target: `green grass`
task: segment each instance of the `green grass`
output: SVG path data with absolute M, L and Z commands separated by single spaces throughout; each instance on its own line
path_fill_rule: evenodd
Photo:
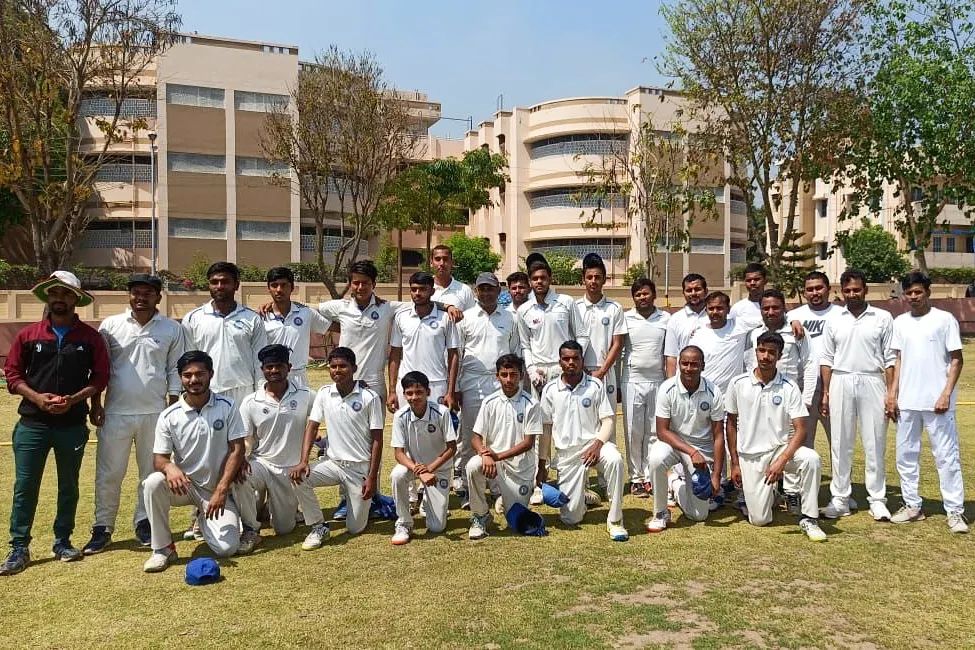
M 131 542 L 131 511 L 136 481 L 127 478 L 116 541 L 107 553 L 68 565 L 49 560 L 55 489 L 53 457 L 49 463 L 34 529 L 34 563 L 21 575 L 0 579 L 0 647 L 257 646 L 560 648 L 593 647 L 915 647 L 925 645 L 963 646 L 972 644 L 971 614 L 975 609 L 975 535 L 951 536 L 946 529 L 934 467 L 925 444 L 921 486 L 929 519 L 903 527 L 875 523 L 863 512 L 823 527 L 831 537 L 824 545 L 807 542 L 790 517 L 779 514 L 774 525 L 759 530 L 726 509 L 706 524 L 690 525 L 678 516 L 675 527 L 653 537 L 642 532 L 649 501 L 626 497 L 624 519 L 633 536 L 627 544 L 612 543 L 604 531 L 605 508 L 591 512 L 580 530 L 559 527 L 554 509 L 542 508 L 551 532 L 547 539 L 512 537 L 504 529 L 475 544 L 466 539 L 467 518 L 454 501 L 446 534 L 428 538 L 423 533 L 405 548 L 390 546 L 391 522 L 372 523 L 363 535 L 352 538 L 338 525 L 323 550 L 302 553 L 303 529 L 282 538 L 269 534 L 255 555 L 221 562 L 225 580 L 210 587 L 190 588 L 183 581 L 183 563 L 207 547 L 195 542 L 179 542 L 180 565 L 155 576 L 140 571 L 147 553 Z M 961 406 L 958 415 L 968 499 L 975 497 L 974 406 Z M 82 492 L 75 543 L 84 544 L 92 518 L 94 446 L 90 446 L 82 471 Z M 0 522 L 8 519 L 13 470 L 11 447 L 0 445 Z M 890 429 L 887 454 L 890 506 L 900 506 Z M 15 420 L 15 399 L 0 396 L 0 430 L 9 432 Z M 968 368 L 961 379 L 961 400 L 975 402 L 975 369 Z M 861 463 L 854 466 L 854 495 L 865 505 Z M 327 513 L 338 502 L 334 488 L 318 490 Z M 189 523 L 189 508 L 174 510 L 174 531 Z M 387 493 L 392 454 L 386 453 L 383 486 Z M 828 493 L 828 468 L 821 492 L 822 504 Z M 975 342 L 965 348 L 975 361 Z M 325 381 L 319 370 L 311 380 Z

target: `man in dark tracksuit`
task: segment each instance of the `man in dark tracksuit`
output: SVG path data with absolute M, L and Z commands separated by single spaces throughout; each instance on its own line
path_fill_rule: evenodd
M 63 561 L 79 560 L 83 556 L 70 542 L 79 497 L 78 480 L 88 434 L 86 423 L 89 398 L 105 389 L 110 373 L 109 359 L 103 339 L 94 328 L 81 322 L 75 312 L 75 307 L 90 304 L 94 298 L 82 289 L 76 275 L 58 270 L 47 280 L 34 287 L 33 294 L 48 305 L 48 317 L 20 331 L 12 344 L 4 370 L 10 392 L 23 397 L 18 410 L 20 418 L 13 431 L 15 479 L 10 520 L 11 551 L 0 568 L 0 575 L 11 575 L 24 570 L 30 559 L 29 546 L 43 472 L 50 449 L 54 450 L 58 479 L 57 513 L 54 523 L 54 557 Z

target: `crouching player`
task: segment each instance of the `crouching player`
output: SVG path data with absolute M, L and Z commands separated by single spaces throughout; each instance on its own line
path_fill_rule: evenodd
M 664 531 L 672 518 L 667 506 L 667 471 L 679 464 L 682 470 L 672 473 L 670 487 L 684 516 L 694 521 L 705 521 L 709 512 L 708 499 L 695 495 L 690 484 L 691 474 L 696 471 L 710 471 L 709 466 L 720 468 L 724 466 L 724 422 L 725 414 L 722 394 L 717 386 L 702 376 L 704 365 L 703 351 L 696 346 L 688 346 L 681 351 L 678 360 L 678 375 L 668 379 L 660 386 L 655 408 L 657 439 L 649 449 L 648 464 L 653 483 L 653 516 L 646 524 L 648 532 L 654 533 Z M 717 495 L 720 484 L 720 470 L 710 475 L 712 493 Z
M 291 476 L 297 493 L 302 496 L 302 510 L 311 530 L 301 546 L 305 551 L 320 548 L 330 533 L 312 488 L 339 485 L 346 496 L 348 507 L 346 526 L 349 534 L 359 534 L 367 526 L 372 497 L 378 488 L 378 474 L 381 463 L 384 420 L 384 407 L 381 395 L 354 379 L 357 369 L 355 352 L 346 347 L 335 347 L 327 357 L 328 369 L 334 384 L 323 386 L 316 395 L 305 431 L 299 463 L 292 469 Z M 307 459 L 322 422 L 326 428 L 328 444 L 327 456 L 309 468 Z M 313 507 L 305 508 L 303 498 L 310 498 Z
M 778 333 L 766 332 L 757 338 L 755 351 L 757 362 L 756 370 L 738 376 L 731 381 L 725 401 L 727 413 L 727 436 L 731 465 L 731 478 L 744 494 L 750 524 L 761 526 L 771 523 L 775 488 L 785 471 L 798 476 L 801 511 L 799 526 L 811 541 L 824 541 L 826 537 L 818 524 L 818 494 L 821 476 L 821 462 L 817 452 L 803 445 L 805 438 L 805 419 L 808 413 L 797 385 L 777 371 L 776 365 L 784 348 L 784 341 Z
M 475 453 L 466 466 L 472 517 L 468 538 L 475 540 L 486 536 L 491 517 L 485 495 L 486 479 L 494 480 L 498 484 L 505 514 L 516 502 L 528 507 L 530 495 L 534 487 L 538 467 L 535 443 L 542 430 L 540 404 L 521 388 L 524 372 L 523 360 L 515 354 L 504 354 L 496 360 L 496 372 L 501 388 L 484 399 L 473 427 L 472 447 Z
M 155 472 L 149 475 L 143 483 L 144 497 L 150 523 L 152 554 L 144 564 L 144 570 L 151 573 L 165 570 L 177 557 L 171 534 L 169 518 L 171 506 L 194 505 L 199 513 L 197 518 L 205 542 L 218 557 L 232 556 L 238 549 L 240 534 L 239 514 L 231 495 L 233 482 L 244 460 L 244 441 L 246 434 L 236 406 L 230 399 L 216 395 L 209 389 L 213 374 L 213 360 L 203 351 L 188 351 L 178 359 L 177 368 L 184 393 L 176 403 L 162 412 L 157 422 L 153 452 Z
M 448 461 L 455 455 L 457 448 L 457 437 L 448 408 L 430 401 L 430 386 L 428 378 L 421 371 L 412 371 L 403 376 L 401 386 L 407 403 L 394 414 L 392 444 L 397 464 L 391 472 L 392 495 L 395 501 L 397 516 L 394 533 L 391 539 L 392 545 L 403 545 L 410 541 L 413 529 L 413 517 L 410 509 L 409 487 L 416 478 L 424 484 L 424 507 L 427 529 L 431 533 L 441 533 L 446 527 L 452 466 Z

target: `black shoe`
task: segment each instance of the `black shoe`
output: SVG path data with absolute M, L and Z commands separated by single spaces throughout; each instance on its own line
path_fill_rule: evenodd
M 84 555 L 93 555 L 102 552 L 111 543 L 112 533 L 104 526 L 93 526 L 92 531 L 91 538 L 83 548 L 82 551 Z
M 636 481 L 631 483 L 630 491 L 630 495 L 639 498 L 647 498 L 648 494 L 644 483 Z
M 143 519 L 138 521 L 135 527 L 135 537 L 142 547 L 149 547 L 151 544 L 151 528 L 148 519 Z
M 52 554 L 54 558 L 64 562 L 70 562 L 80 560 L 83 558 L 82 552 L 71 545 L 70 539 L 56 539 L 52 549 Z
M 30 560 L 30 555 L 28 547 L 13 546 L 6 559 L 0 566 L 0 575 L 13 575 L 21 572 L 25 570 Z

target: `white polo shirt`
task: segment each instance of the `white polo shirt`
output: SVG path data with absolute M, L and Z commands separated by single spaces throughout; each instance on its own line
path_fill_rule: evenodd
M 518 328 L 524 360 L 527 368 L 532 369 L 539 364 L 554 365 L 559 363 L 559 347 L 567 340 L 577 340 L 585 351 L 588 345 L 588 335 L 584 328 L 572 298 L 566 295 L 559 294 L 550 288 L 543 302 L 539 304 L 533 293 L 529 298 L 518 310 Z
M 310 353 L 310 342 L 312 333 L 325 334 L 331 325 L 331 321 L 325 318 L 317 311 L 301 303 L 292 301 L 290 312 L 282 317 L 272 311 L 268 313 L 264 321 L 264 325 L 269 344 L 282 344 L 291 350 L 290 361 L 293 370 L 304 370 L 307 366 Z
M 717 330 L 711 328 L 710 324 L 698 328 L 690 338 L 687 345 L 697 345 L 704 353 L 705 366 L 702 374 L 725 392 L 731 380 L 741 372 L 747 338 L 749 330 L 743 329 L 734 321 L 729 319 L 724 327 Z
M 587 296 L 575 300 L 576 307 L 580 315 L 580 319 L 589 335 L 589 344 L 585 351 L 584 363 L 587 368 L 599 368 L 606 358 L 613 341 L 613 337 L 617 335 L 626 335 L 627 329 L 624 318 L 624 311 L 618 303 L 603 296 L 597 303 L 591 303 Z
M 646 319 L 635 308 L 625 311 L 624 316 L 627 330 L 622 358 L 622 383 L 635 382 L 663 382 L 665 377 L 664 349 L 670 314 L 657 307 Z
M 260 350 L 267 345 L 267 337 L 263 322 L 257 313 L 238 302 L 236 308 L 230 313 L 224 316 L 214 310 L 213 303 L 210 301 L 191 311 L 183 318 L 182 323 L 186 337 L 186 350 L 202 350 L 213 358 L 214 374 L 210 387 L 212 391 L 221 392 L 246 386 L 255 391 L 264 381 L 257 355 Z
M 600 429 L 600 421 L 607 417 L 615 417 L 615 413 L 606 395 L 605 388 L 601 381 L 584 373 L 581 381 L 573 389 L 565 384 L 561 376 L 550 381 L 544 386 L 541 396 L 541 404 L 543 424 L 552 424 L 552 440 L 556 449 L 560 450 L 585 444 L 595 439 Z
M 477 303 L 474 293 L 468 285 L 452 277 L 450 284 L 446 287 L 442 287 L 436 284 L 436 278 L 434 284 L 434 292 L 431 301 L 454 306 L 463 311 L 473 308 Z
M 915 317 L 909 311 L 895 318 L 891 348 L 900 352 L 898 407 L 903 410 L 933 411 L 936 402 L 945 387 L 950 361 L 950 353 L 962 349 L 958 322 L 951 313 L 932 307 L 928 313 L 920 317 Z M 950 408 L 955 409 L 957 398 L 957 384 L 950 398 Z
M 835 319 L 827 321 L 823 352 L 819 365 L 832 367 L 834 372 L 865 374 L 883 374 L 885 368 L 894 367 L 895 355 L 891 347 L 893 332 L 893 319 L 890 313 L 868 304 L 864 312 L 856 317 L 845 307 L 840 310 Z
M 435 460 L 446 448 L 448 442 L 457 440 L 457 434 L 454 429 L 448 409 L 428 400 L 426 412 L 421 417 L 416 416 L 409 405 L 398 410 L 394 415 L 391 447 L 400 448 L 415 462 L 427 464 Z M 437 475 L 452 473 L 452 464 L 448 462 L 438 468 Z M 445 482 L 442 487 L 447 487 Z
M 506 354 L 520 354 L 521 350 L 520 342 L 513 314 L 499 306 L 490 315 L 479 305 L 465 311 L 463 319 L 456 324 L 461 357 L 458 387 L 461 391 L 474 389 L 487 379 L 493 379 L 496 375 L 496 362 L 499 357 Z
M 802 395 L 797 385 L 778 372 L 770 383 L 764 385 L 753 372 L 741 374 L 733 379 L 726 396 L 725 405 L 727 413 L 737 415 L 737 449 L 739 454 L 760 454 L 769 452 L 787 443 L 793 430 L 792 420 L 807 417 L 808 411 L 803 402 Z
M 733 319 L 743 328 L 751 329 L 757 327 L 762 326 L 763 322 L 760 301 L 752 301 L 746 297 L 738 301 L 732 305 L 729 311 L 728 318 Z
M 542 417 L 540 403 L 535 400 L 526 392 L 521 390 L 511 399 L 500 389 L 484 399 L 473 428 L 473 432 L 481 437 L 489 448 L 496 452 L 503 452 L 512 448 L 524 440 L 526 436 L 538 436 L 542 434 Z M 537 467 L 537 455 L 534 446 L 522 455 L 504 461 L 515 471 L 527 470 L 531 467 Z
M 304 431 L 311 407 L 312 395 L 309 390 L 290 382 L 280 402 L 266 391 L 265 385 L 253 393 L 243 398 L 239 407 L 240 416 L 247 435 L 254 437 L 254 444 L 251 455 L 278 469 L 286 469 L 297 465 L 300 459 Z
M 810 390 L 814 391 L 820 380 L 820 361 L 824 347 L 825 338 L 824 336 L 827 322 L 836 317 L 843 308 L 835 304 L 829 302 L 824 310 L 814 310 L 807 303 L 788 312 L 786 319 L 787 323 L 798 321 L 802 324 L 805 334 L 803 340 L 807 341 L 808 357 L 804 373 L 803 389 L 804 395 L 811 395 Z
M 794 335 L 790 324 L 786 322 L 784 326 L 775 331 L 783 338 L 784 348 L 781 356 L 777 364 L 777 369 L 786 377 L 801 387 L 805 387 L 805 367 L 808 361 L 808 346 L 805 339 L 797 339 Z M 757 367 L 756 347 L 758 338 L 769 330 L 764 324 L 749 332 L 746 341 L 746 349 L 744 354 L 745 368 L 750 372 Z M 809 394 L 811 399 L 811 390 Z
M 695 312 L 686 305 L 682 309 L 672 314 L 668 322 L 664 353 L 666 357 L 678 358 L 681 350 L 687 345 L 690 338 L 696 330 L 709 324 L 709 320 L 706 310 L 703 306 L 700 312 Z
M 318 311 L 326 319 L 340 324 L 339 345 L 351 349 L 355 353 L 357 364 L 355 379 L 364 381 L 370 386 L 385 386 L 385 370 L 388 357 L 388 347 L 393 318 L 398 309 L 403 308 L 404 304 L 387 301 L 377 304 L 374 294 L 364 309 L 360 309 L 353 297 L 320 303 Z
M 335 460 L 350 462 L 369 462 L 371 457 L 372 437 L 372 430 L 382 430 L 384 426 L 385 411 L 382 398 L 372 389 L 362 387 L 356 382 L 351 392 L 343 398 L 335 384 L 324 385 L 315 396 L 309 420 L 325 424 L 328 443 L 328 457 Z
M 180 324 L 158 312 L 143 326 L 133 316 L 130 308 L 123 313 L 111 316 L 100 323 L 99 331 L 105 341 L 111 364 L 110 376 L 104 407 L 107 414 L 130 415 L 158 414 L 166 408 L 166 395 L 180 395 L 182 387 L 175 363 L 185 351 L 185 336 Z
M 655 417 L 670 419 L 669 429 L 708 458 L 713 459 L 714 453 L 714 442 L 711 430 L 711 423 L 725 420 L 725 413 L 722 393 L 717 386 L 702 376 L 698 387 L 692 394 L 683 386 L 678 373 L 661 384 L 657 396 L 655 410 Z
M 446 359 L 446 350 L 459 348 L 459 341 L 456 327 L 446 312 L 434 306 L 431 312 L 422 318 L 417 312 L 414 304 L 410 308 L 399 311 L 394 316 L 390 339 L 390 347 L 403 348 L 402 358 L 397 379 L 401 379 L 407 372 L 414 371 L 424 372 L 430 382 L 446 382 L 448 378 L 448 369 Z
M 184 396 L 161 413 L 156 426 L 153 453 L 171 455 L 172 459 L 195 485 L 212 492 L 219 482 L 230 441 L 245 438 L 247 434 L 243 426 L 238 409 L 231 400 L 218 396 L 212 390 L 210 399 L 199 412 L 185 402 Z

